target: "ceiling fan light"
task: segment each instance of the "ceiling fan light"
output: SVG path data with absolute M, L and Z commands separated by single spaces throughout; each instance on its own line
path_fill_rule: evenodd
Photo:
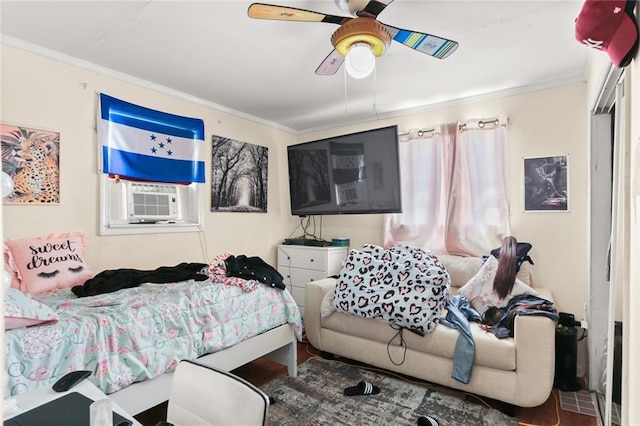
M 368 0 L 335 0 L 335 2 L 340 9 L 345 12 L 353 16 L 357 16 L 357 12 L 361 11 L 365 8 L 368 3 Z
M 350 76 L 360 79 L 369 76 L 372 72 L 375 66 L 375 55 L 370 45 L 366 43 L 355 43 L 350 48 L 345 59 L 345 67 Z

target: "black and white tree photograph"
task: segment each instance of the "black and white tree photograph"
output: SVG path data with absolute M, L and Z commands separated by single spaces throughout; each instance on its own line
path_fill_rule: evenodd
M 526 212 L 537 211 L 568 211 L 568 156 L 564 155 L 562 156 L 556 156 L 529 158 L 524 158 L 524 209 Z
M 268 148 L 219 136 L 212 135 L 212 179 L 211 212 L 267 212 L 267 184 Z

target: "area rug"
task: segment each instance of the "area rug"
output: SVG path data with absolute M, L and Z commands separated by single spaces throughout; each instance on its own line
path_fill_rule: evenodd
M 497 410 L 433 390 L 423 385 L 412 383 L 377 372 L 359 368 L 348 364 L 312 357 L 298 367 L 298 376 L 294 378 L 285 375 L 261 387 L 269 396 L 275 399 L 275 403 L 269 407 L 269 424 L 297 426 L 306 425 L 377 425 L 417 425 L 418 417 L 429 415 L 435 418 L 441 426 L 473 426 L 477 425 L 496 426 L 517 426 L 517 419 L 509 416 Z M 357 385 L 359 381 L 367 381 L 380 388 L 380 394 L 345 397 L 343 392 L 345 388 Z

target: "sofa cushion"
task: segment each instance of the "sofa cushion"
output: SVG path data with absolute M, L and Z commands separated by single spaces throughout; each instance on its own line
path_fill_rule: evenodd
M 399 345 L 400 339 L 396 337 L 398 330 L 392 328 L 390 324 L 381 320 L 364 318 L 338 312 L 321 319 L 322 327 L 341 333 L 387 344 L 393 339 L 393 345 Z M 477 323 L 470 323 L 476 348 L 474 364 L 509 371 L 514 371 L 516 367 L 516 358 L 515 347 L 513 338 L 498 339 L 490 332 L 486 332 L 479 327 Z M 403 337 L 409 349 L 431 354 L 449 359 L 453 359 L 459 331 L 439 324 L 431 333 L 427 333 L 423 336 L 419 336 L 408 330 L 403 330 Z M 385 353 L 380 356 L 387 356 Z
M 483 264 L 483 257 L 462 256 L 443 254 L 437 254 L 435 255 L 446 269 L 450 277 L 452 287 L 462 287 L 479 271 Z M 535 287 L 533 283 L 532 270 L 531 264 L 524 262 L 521 267 L 516 276 L 521 281 L 531 287 Z

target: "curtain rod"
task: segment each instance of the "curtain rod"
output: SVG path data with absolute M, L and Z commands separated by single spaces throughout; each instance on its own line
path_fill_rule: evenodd
M 412 135 L 413 134 L 419 136 L 417 137 L 421 137 L 426 133 L 435 133 L 435 128 L 430 128 L 432 129 L 411 129 L 408 131 L 401 133 L 398 134 L 399 137 Z
M 496 118 L 494 119 L 486 120 L 482 120 L 478 121 L 478 124 L 477 124 L 480 129 L 483 129 L 487 124 L 491 124 L 495 126 L 496 128 L 499 124 L 499 120 L 500 119 Z M 459 129 L 462 130 L 466 130 L 466 123 L 464 123 L 459 125 Z

